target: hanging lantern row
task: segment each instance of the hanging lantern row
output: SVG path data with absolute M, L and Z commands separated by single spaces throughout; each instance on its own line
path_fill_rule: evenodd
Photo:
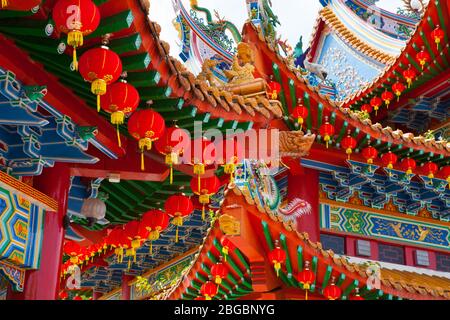
M 77 243 L 73 241 L 68 241 L 64 244 L 63 251 L 69 258 L 62 266 L 61 276 L 67 275 L 71 270 L 72 266 L 76 265 L 81 268 L 84 264 L 85 265 L 89 264 L 89 262 L 93 262 L 94 258 L 100 255 L 105 253 L 108 247 L 105 241 L 102 241 L 96 244 L 91 245 L 82 247 Z

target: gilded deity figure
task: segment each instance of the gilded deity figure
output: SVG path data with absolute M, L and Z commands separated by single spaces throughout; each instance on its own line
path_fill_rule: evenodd
M 254 62 L 254 54 L 252 50 L 248 44 L 244 43 L 239 43 L 237 50 L 237 54 L 234 58 L 231 70 L 225 70 L 224 72 L 229 81 L 229 85 L 236 85 L 241 84 L 252 81 L 255 79 L 253 75 L 255 68 L 253 64 Z

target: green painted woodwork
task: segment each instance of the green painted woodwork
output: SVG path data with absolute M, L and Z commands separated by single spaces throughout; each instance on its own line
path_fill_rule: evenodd
M 359 281 L 358 280 L 354 280 L 344 289 L 343 290 L 342 297 L 340 297 L 344 300 L 346 300 L 348 299 L 351 292 L 359 285 Z
M 288 271 L 287 278 L 289 283 L 293 286 L 298 286 L 298 284 L 294 274 L 293 271 L 291 260 L 286 241 L 286 237 L 285 235 L 281 233 L 280 236 L 280 241 L 282 249 L 285 251 L 286 257 L 286 262 L 285 262 L 287 273 Z
M 279 94 L 279 99 L 282 105 L 284 115 L 289 115 L 288 107 L 287 106 L 287 102 L 284 89 L 282 85 L 283 84 L 281 76 L 281 73 L 278 65 L 274 63 L 272 66 L 275 79 L 281 86 L 281 91 Z
M 304 92 L 304 96 L 303 101 L 304 99 L 304 104 L 308 110 L 308 115 L 306 121 L 307 128 L 308 130 L 312 130 L 312 116 L 311 109 L 310 98 L 307 92 Z
M 127 10 L 129 11 L 124 11 L 118 14 L 101 19 L 99 27 L 90 35 L 84 38 L 89 39 L 100 37 L 106 34 L 116 33 L 124 29 L 128 29 L 132 24 L 134 20 L 133 14 L 132 14 L 131 10 Z

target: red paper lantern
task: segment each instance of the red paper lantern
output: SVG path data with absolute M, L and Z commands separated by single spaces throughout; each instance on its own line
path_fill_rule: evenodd
M 389 106 L 394 97 L 393 93 L 389 91 L 386 90 L 382 93 L 381 98 L 384 102 L 387 108 L 389 108 Z
M 191 154 L 191 163 L 193 166 L 193 170 L 197 177 L 197 182 L 200 189 L 200 180 L 202 175 L 205 174 L 206 166 L 214 163 L 216 156 L 216 149 L 214 143 L 207 139 L 202 137 L 198 139 L 193 140 L 190 150 Z
M 281 85 L 277 82 L 272 80 L 273 78 L 273 76 L 271 76 L 271 81 L 269 81 L 268 86 L 268 93 L 269 99 L 276 100 L 278 99 L 278 96 L 281 91 Z
M 333 126 L 328 122 L 328 117 L 325 117 L 325 123 L 321 125 L 321 126 L 319 129 L 320 134 L 324 139 L 324 140 L 326 143 L 326 148 L 328 148 L 329 142 L 334 134 L 335 130 Z
M 1 0 L 1 9 L 7 10 L 18 11 L 29 11 L 37 7 L 41 4 L 42 0 Z
M 402 160 L 400 164 L 401 168 L 406 171 L 406 174 L 412 174 L 414 169 L 416 168 L 416 162 L 415 160 L 408 157 Z
M 398 102 L 401 95 L 406 88 L 405 87 L 401 82 L 398 81 L 392 85 L 392 89 L 395 94 L 397 97 L 397 102 Z
M 302 284 L 305 291 L 305 300 L 308 300 L 308 291 L 310 288 L 311 284 L 313 284 L 315 280 L 315 275 L 309 268 L 309 261 L 306 261 L 305 266 L 305 268 L 300 272 L 298 274 L 297 278 L 298 282 Z
M 183 218 L 191 214 L 194 210 L 194 206 L 190 198 L 184 195 L 171 195 L 166 201 L 164 207 L 165 211 L 169 216 L 173 218 L 172 222 L 176 227 L 176 242 L 178 242 L 178 228 L 183 225 Z
M 179 162 L 179 157 L 183 155 L 186 150 L 190 149 L 190 136 L 188 131 L 175 126 L 167 128 L 162 136 L 155 143 L 155 147 L 159 153 L 165 155 L 165 162 L 170 168 L 170 184 L 174 183 L 173 182 L 173 165 L 177 165 Z
M 136 250 L 140 247 L 142 242 L 148 237 L 149 231 L 146 229 L 140 227 L 140 222 L 135 220 L 127 223 L 124 227 L 124 236 L 129 240 L 130 245 L 126 253 L 127 256 L 130 257 L 129 262 L 129 269 L 131 265 L 131 257 L 133 257 L 133 262 L 136 263 Z
M 125 235 L 122 227 L 118 226 L 113 229 L 109 234 L 106 239 L 106 243 L 113 247 L 116 250 L 114 251 L 118 258 L 118 262 L 121 263 L 123 262 L 123 258 L 124 248 L 128 244 L 128 240 Z
M 220 186 L 220 180 L 214 175 L 206 178 L 200 178 L 199 182 L 196 178 L 192 178 L 190 184 L 192 190 L 194 194 L 199 195 L 199 201 L 202 205 L 202 219 L 206 218 L 205 217 L 205 208 L 206 204 L 209 204 L 210 200 L 210 196 L 214 194 L 219 190 Z
M 91 92 L 97 96 L 97 110 L 99 113 L 101 104 L 100 97 L 107 93 L 107 86 L 118 80 L 122 72 L 122 63 L 119 56 L 114 52 L 110 50 L 106 47 L 102 46 L 103 47 L 87 50 L 81 57 L 79 63 L 79 72 L 85 80 L 91 83 Z
M 67 241 L 64 245 L 63 250 L 65 254 L 70 256 L 70 262 L 73 264 L 77 264 L 79 261 L 79 257 L 80 257 L 82 253 L 82 249 L 80 245 L 77 243 L 73 241 Z
M 442 41 L 443 40 L 445 35 L 443 30 L 441 29 L 439 25 L 437 25 L 435 29 L 431 32 L 431 36 L 436 44 L 438 50 L 439 50 L 439 46 Z
M 336 286 L 334 282 L 334 278 L 333 277 L 331 284 L 326 287 L 323 291 L 323 294 L 327 299 L 332 300 L 336 300 L 340 298 L 342 293 L 342 289 L 341 291 L 340 287 Z
M 83 46 L 84 37 L 94 32 L 98 28 L 100 21 L 100 12 L 96 5 L 90 0 L 58 0 L 53 9 L 52 16 L 57 30 L 61 33 L 67 33 L 67 44 L 73 48 L 73 68 L 78 71 L 78 67 L 76 51 L 77 48 Z
M 61 291 L 59 294 L 60 301 L 61 300 L 66 300 L 68 297 L 68 293 L 65 291 Z
M 292 116 L 297 119 L 297 121 L 300 127 L 300 130 L 302 130 L 302 126 L 304 122 L 304 119 L 308 116 L 309 112 L 307 108 L 302 104 L 302 100 L 300 99 L 298 99 L 298 104 L 294 109 L 292 113 Z
M 169 215 L 164 212 L 160 210 L 152 210 L 147 212 L 142 216 L 141 221 L 140 228 L 145 228 L 148 233 L 148 240 L 150 240 L 150 246 L 149 253 L 152 254 L 152 242 L 160 238 L 160 233 L 168 228 L 169 222 Z
M 221 284 L 223 279 L 227 278 L 229 271 L 226 265 L 220 262 L 218 262 L 211 267 L 211 275 L 213 276 L 215 284 L 219 285 Z
M 346 153 L 348 156 L 349 161 L 350 159 L 350 157 L 353 151 L 353 149 L 355 149 L 357 145 L 357 143 L 356 139 L 351 136 L 349 130 L 347 137 L 343 138 L 341 144 L 344 149 L 346 149 Z
M 227 260 L 227 258 L 230 252 L 235 250 L 235 246 L 234 245 L 226 236 L 222 236 L 222 237 L 220 240 L 220 241 L 222 248 L 221 252 L 222 252 L 224 259 L 225 263 Z
M 205 297 L 201 296 L 197 297 L 193 300 L 203 301 L 206 300 Z
M 387 153 L 382 155 L 381 159 L 384 166 L 388 168 L 389 169 L 393 169 L 393 167 L 397 162 L 398 158 L 395 154 L 390 151 Z
M 442 175 L 446 180 L 448 184 L 449 190 L 450 188 L 450 166 L 446 166 L 442 167 L 440 171 L 440 175 Z
M 366 160 L 368 164 L 373 164 L 373 160 L 377 158 L 378 154 L 378 150 L 371 146 L 368 146 L 362 150 L 362 155 Z
M 361 107 L 361 111 L 362 111 L 366 112 L 370 114 L 373 110 L 373 107 L 369 104 L 365 104 Z
M 216 295 L 218 290 L 218 286 L 213 283 L 214 282 L 208 281 L 202 285 L 200 289 L 200 293 L 204 296 L 206 300 L 212 300 L 212 298 Z
M 433 179 L 435 175 L 438 170 L 438 166 L 433 162 L 429 161 L 423 165 L 423 171 L 427 174 L 428 178 Z
M 128 122 L 128 130 L 131 136 L 132 136 L 139 141 L 139 148 L 141 152 L 141 170 L 144 171 L 145 169 L 144 154 L 144 150 L 151 150 L 153 141 L 158 140 L 163 134 L 165 130 L 165 125 L 164 118 L 158 113 L 150 109 L 140 110 L 134 113 L 130 118 Z
M 106 112 L 111 114 L 111 123 L 117 126 L 117 133 L 118 143 L 121 148 L 121 143 L 119 129 L 119 125 L 123 124 L 125 117 L 127 117 L 136 110 L 138 106 L 140 101 L 140 97 L 138 92 L 133 86 L 129 84 L 124 81 L 119 81 L 119 82 L 112 84 L 109 89 L 105 95 L 101 96 L 101 108 Z
M 77 296 L 74 297 L 73 300 L 78 300 L 76 301 L 80 300 L 83 300 L 82 297 L 77 295 Z
M 279 271 L 281 268 L 281 264 L 285 262 L 286 258 L 286 254 L 284 250 L 279 247 L 278 242 L 279 241 L 276 241 L 275 246 L 275 248 L 270 251 L 268 256 L 270 261 L 274 266 L 275 272 L 276 270 L 277 278 L 279 275 Z
M 382 100 L 378 97 L 376 96 L 371 99 L 370 104 L 373 108 L 375 111 L 375 115 L 377 115 L 377 112 L 382 104 Z
M 424 47 L 422 47 L 422 50 L 416 54 L 416 58 L 423 70 L 425 65 L 429 60 L 430 62 L 430 55 L 426 52 Z
M 416 73 L 413 68 L 409 65 L 408 69 L 404 70 L 402 74 L 404 75 L 402 76 L 406 79 L 408 86 L 408 88 L 410 88 L 412 83 L 416 76 Z

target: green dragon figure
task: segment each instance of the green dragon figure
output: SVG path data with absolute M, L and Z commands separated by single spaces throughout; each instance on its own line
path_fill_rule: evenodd
M 93 126 L 78 126 L 76 129 L 76 131 L 78 135 L 83 141 L 87 141 L 94 138 L 98 134 L 98 130 L 97 127 Z
M 223 33 L 227 30 L 230 31 L 233 37 L 236 44 L 241 42 L 242 39 L 241 34 L 236 26 L 232 23 L 220 17 L 217 11 L 214 11 L 216 18 L 218 18 L 218 21 L 214 21 L 211 12 L 206 8 L 198 6 L 198 0 L 190 0 L 190 4 L 192 9 L 199 12 L 203 12 L 206 16 L 207 24 L 211 31 L 218 31 Z
M 22 88 L 23 92 L 23 96 L 24 96 L 31 101 L 36 101 L 40 100 L 46 95 L 48 91 L 46 86 L 23 86 Z

